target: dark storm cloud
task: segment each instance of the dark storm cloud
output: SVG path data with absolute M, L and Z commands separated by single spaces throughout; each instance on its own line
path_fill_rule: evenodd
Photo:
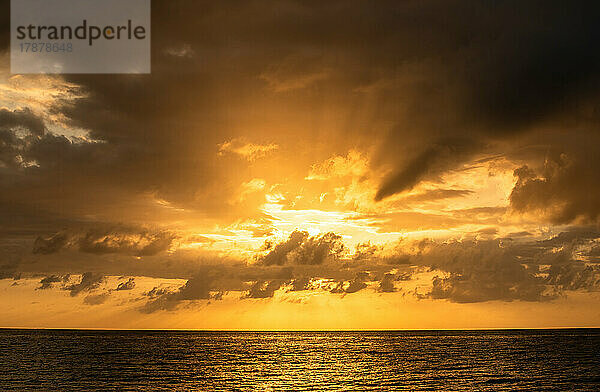
M 105 145 L 73 141 L 66 138 L 48 133 L 40 137 L 31 137 L 19 138 L 12 130 L 10 136 L 13 144 L 9 146 L 5 144 L 0 153 L 3 157 L 10 155 L 7 159 L 15 164 L 9 163 L 5 160 L 6 167 L 0 169 L 0 215 L 8 218 L 1 223 L 2 231 L 13 236 L 19 233 L 36 236 L 77 225 L 90 220 L 81 211 L 88 211 L 96 205 L 94 201 L 106 197 L 106 201 L 111 201 L 106 188 L 98 187 L 98 183 L 90 173 L 97 173 L 100 167 L 90 162 L 98 160 L 109 162 L 112 154 L 109 148 Z
M 92 153 L 59 167 L 64 182 L 73 183 L 68 174 L 76 173 L 83 161 L 95 175 L 95 186 L 115 186 L 128 191 L 154 190 L 163 198 L 213 213 L 225 213 L 223 199 L 214 194 L 233 191 L 218 179 L 222 176 L 213 147 L 236 136 L 228 113 L 266 89 L 292 107 L 299 103 L 292 97 L 282 97 L 283 93 L 310 90 L 322 101 L 359 105 L 360 101 L 349 102 L 338 98 L 373 91 L 382 108 L 369 120 L 394 124 L 392 132 L 369 129 L 367 136 L 352 130 L 357 142 L 378 135 L 384 140 L 381 160 L 397 166 L 376 194 L 378 199 L 400 192 L 459 164 L 496 139 L 522 132 L 555 114 L 570 113 L 571 108 L 594 97 L 600 59 L 595 47 L 600 34 L 596 25 L 600 8 L 592 2 L 531 1 L 467 2 L 430 0 L 419 2 L 380 1 L 375 5 L 359 1 L 301 2 L 258 1 L 236 5 L 201 1 L 158 2 L 153 3 L 153 75 L 69 75 L 69 80 L 80 85 L 90 96 L 73 103 L 57 105 L 56 111 L 67 116 L 72 124 L 91 131 L 92 138 L 106 142 L 85 147 Z M 244 170 L 242 163 L 226 171 Z M 189 143 L 197 137 L 204 143 Z M 31 125 L 40 130 L 40 123 Z
M 470 132 L 475 122 L 485 135 L 497 132 L 511 133 L 530 117 L 536 118 L 564 94 L 571 76 L 579 75 L 576 86 L 586 86 L 595 69 L 595 51 L 585 52 L 590 47 L 594 10 L 585 6 L 546 2 L 535 5 L 518 2 L 473 3 L 432 1 L 420 2 L 380 2 L 376 5 L 355 1 L 334 1 L 327 4 L 263 1 L 235 5 L 185 1 L 153 3 L 153 74 L 148 76 L 69 76 L 70 80 L 84 87 L 90 97 L 56 108 L 75 125 L 90 131 L 93 138 L 107 142 L 111 159 L 102 159 L 100 154 L 90 154 L 84 159 L 95 174 L 96 184 L 117 185 L 124 190 L 154 190 L 163 198 L 214 213 L 224 211 L 223 198 L 214 197 L 216 191 L 231 193 L 219 179 L 223 173 L 217 164 L 213 146 L 235 137 L 229 112 L 268 88 L 281 101 L 281 93 L 326 86 L 328 93 L 316 91 L 321 100 L 336 102 L 366 86 L 385 85 L 379 100 L 389 101 L 374 120 L 397 124 L 388 145 L 402 166 L 381 187 L 378 199 L 403 190 L 458 163 L 485 144 Z M 585 58 L 586 69 L 579 73 L 573 72 L 570 57 L 575 65 Z M 76 171 L 77 165 L 62 165 L 63 175 Z M 184 56 L 173 56 L 173 48 L 187 48 Z M 89 148 L 97 152 L 107 147 L 97 143 Z M 294 107 L 299 103 L 293 98 L 282 101 Z M 502 126 L 498 118 L 510 120 L 511 127 Z M 203 15 L 203 19 L 188 20 L 193 15 Z M 555 22 L 562 28 L 546 29 Z M 226 171 L 231 175 L 242 164 Z M 361 139 L 373 139 L 366 135 L 354 135 Z M 199 137 L 204 143 L 189 143 Z M 406 73 L 406 80 L 395 80 Z M 383 83 L 391 79 L 391 88 Z
M 35 254 L 50 254 L 55 253 L 67 246 L 70 239 L 69 235 L 65 233 L 57 233 L 46 238 L 41 237 L 37 237 L 34 242 L 32 252 Z
M 14 252 L 8 246 L 4 253 L 1 257 L 0 266 L 0 279 L 12 279 L 19 280 L 21 275 L 20 269 L 21 271 L 22 260 L 20 256 L 15 254 L 10 254 Z
M 0 130 L 8 130 L 18 128 L 24 129 L 34 135 L 39 136 L 43 135 L 46 129 L 46 127 L 42 119 L 36 116 L 29 108 L 13 110 L 9 110 L 5 108 L 0 108 Z
M 383 182 L 374 199 L 379 201 L 393 194 L 412 189 L 416 185 L 424 179 L 440 174 L 448 168 L 455 166 L 477 150 L 477 145 L 473 140 L 460 139 L 458 140 L 440 140 L 435 143 L 410 161 L 402 170 L 394 174 Z
M 551 222 L 561 224 L 570 223 L 579 219 L 588 222 L 596 222 L 600 214 L 600 186 L 596 180 L 597 174 L 597 168 L 600 163 L 600 157 L 587 150 L 588 156 L 582 154 L 571 156 L 564 153 L 557 156 L 549 156 L 539 174 L 525 165 L 514 172 L 518 181 L 510 196 L 511 205 L 516 211 L 523 212 L 544 211 Z
M 547 133 L 560 132 L 590 134 L 598 124 L 598 116 L 583 112 L 578 108 L 588 106 L 593 108 L 598 97 L 599 68 L 600 58 L 596 48 L 600 33 L 596 23 L 600 10 L 596 3 L 580 1 L 566 3 L 557 1 L 445 3 L 453 11 L 444 14 L 445 6 L 438 2 L 420 2 L 412 15 L 432 30 L 431 35 L 421 40 L 417 39 L 426 53 L 417 53 L 406 62 L 412 66 L 398 66 L 398 70 L 413 71 L 416 80 L 404 82 L 405 92 L 392 89 L 385 93 L 407 107 L 406 111 L 399 113 L 398 125 L 382 149 L 384 161 L 397 161 L 397 168 L 382 184 L 377 194 L 377 200 L 408 189 L 424 179 L 433 179 L 442 172 L 452 169 L 475 153 L 499 152 L 509 154 L 516 146 L 533 142 L 523 137 L 537 127 L 544 126 Z M 455 138 L 471 141 L 472 149 L 458 149 L 455 142 L 446 142 Z M 438 11 L 446 17 L 444 23 L 435 24 L 432 15 Z M 594 124 L 590 127 L 580 127 L 583 122 Z M 555 140 L 556 146 L 561 147 L 560 140 Z M 469 17 L 458 17 L 461 12 Z
M 303 2 L 261 1 L 231 4 L 202 1 L 153 2 L 152 75 L 65 75 L 87 95 L 72 102 L 57 100 L 51 112 L 63 116 L 68 124 L 88 131 L 92 140 L 73 142 L 62 136 L 43 134 L 44 123 L 25 108 L 18 111 L 2 110 L 0 119 L 7 127 L 24 126 L 36 138 L 25 145 L 10 132 L 2 135 L 7 146 L 2 153 L 15 169 L 0 175 L 1 200 L 7 204 L 18 200 L 32 208 L 43 203 L 46 210 L 76 217 L 93 216 L 112 208 L 111 219 L 119 219 L 118 206 L 132 219 L 149 216 L 125 204 L 135 203 L 144 191 L 195 213 L 233 220 L 253 209 L 231 208 L 230 198 L 250 170 L 244 161 L 223 159 L 217 155 L 217 145 L 249 135 L 239 129 L 251 122 L 261 128 L 277 119 L 275 111 L 298 112 L 308 119 L 305 133 L 291 129 L 254 135 L 258 141 L 316 144 L 310 124 L 325 116 L 321 108 L 334 105 L 349 125 L 320 136 L 338 147 L 365 146 L 381 140 L 379 163 L 394 168 L 376 194 L 379 200 L 437 176 L 482 151 L 498 148 L 496 141 L 511 139 L 546 120 L 559 127 L 558 121 L 594 99 L 600 55 L 596 52 L 598 5 L 588 2 L 530 1 L 468 2 L 431 0 L 419 2 L 382 1 L 373 4 L 357 1 Z M 354 117 L 356 109 L 373 102 L 378 109 L 363 119 Z M 24 169 L 18 165 L 18 154 L 24 162 L 37 163 Z
M 27 157 L 27 153 L 31 145 L 35 144 L 44 133 L 46 128 L 43 120 L 38 117 L 29 109 L 8 110 L 4 108 L 0 108 L 0 165 L 13 169 L 20 169 L 33 161 Z

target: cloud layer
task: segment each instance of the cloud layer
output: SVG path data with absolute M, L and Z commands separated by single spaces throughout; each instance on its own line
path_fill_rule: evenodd
M 0 279 L 36 278 L 39 296 L 58 288 L 90 305 L 104 305 L 115 295 L 136 296 L 144 313 L 179 309 L 184 303 L 217 301 L 231 294 L 243 301 L 275 300 L 281 293 L 358 296 L 370 290 L 379 294 L 458 302 L 515 301 L 548 302 L 574 291 L 598 290 L 600 191 L 596 171 L 599 166 L 598 99 L 600 55 L 598 50 L 600 6 L 589 2 L 539 1 L 462 2 L 436 0 L 368 3 L 352 0 L 320 2 L 262 0 L 233 4 L 191 0 L 153 3 L 152 75 L 10 75 L 8 54 L 8 2 L 2 2 L 4 22 L 0 36 Z M 138 277 L 184 280 L 179 286 L 140 287 Z M 107 289 L 106 276 L 124 278 Z

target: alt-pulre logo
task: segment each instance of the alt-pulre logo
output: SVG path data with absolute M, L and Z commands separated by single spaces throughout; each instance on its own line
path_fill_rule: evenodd
M 150 0 L 11 0 L 11 73 L 150 73 Z

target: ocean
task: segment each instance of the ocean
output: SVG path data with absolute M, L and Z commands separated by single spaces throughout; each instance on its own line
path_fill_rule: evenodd
M 9 391 L 325 391 L 600 391 L 600 329 L 564 329 L 558 330 L 420 331 L 327 332 L 208 332 L 186 331 L 99 331 L 77 330 L 0 330 L 0 390 Z

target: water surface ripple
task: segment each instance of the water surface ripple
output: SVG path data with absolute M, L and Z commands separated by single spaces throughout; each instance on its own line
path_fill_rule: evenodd
M 273 390 L 314 391 L 498 391 L 574 391 L 600 391 L 600 329 L 572 329 L 566 330 L 444 331 L 361 332 L 227 332 L 0 330 L 0 390 L 7 391 L 267 391 Z

